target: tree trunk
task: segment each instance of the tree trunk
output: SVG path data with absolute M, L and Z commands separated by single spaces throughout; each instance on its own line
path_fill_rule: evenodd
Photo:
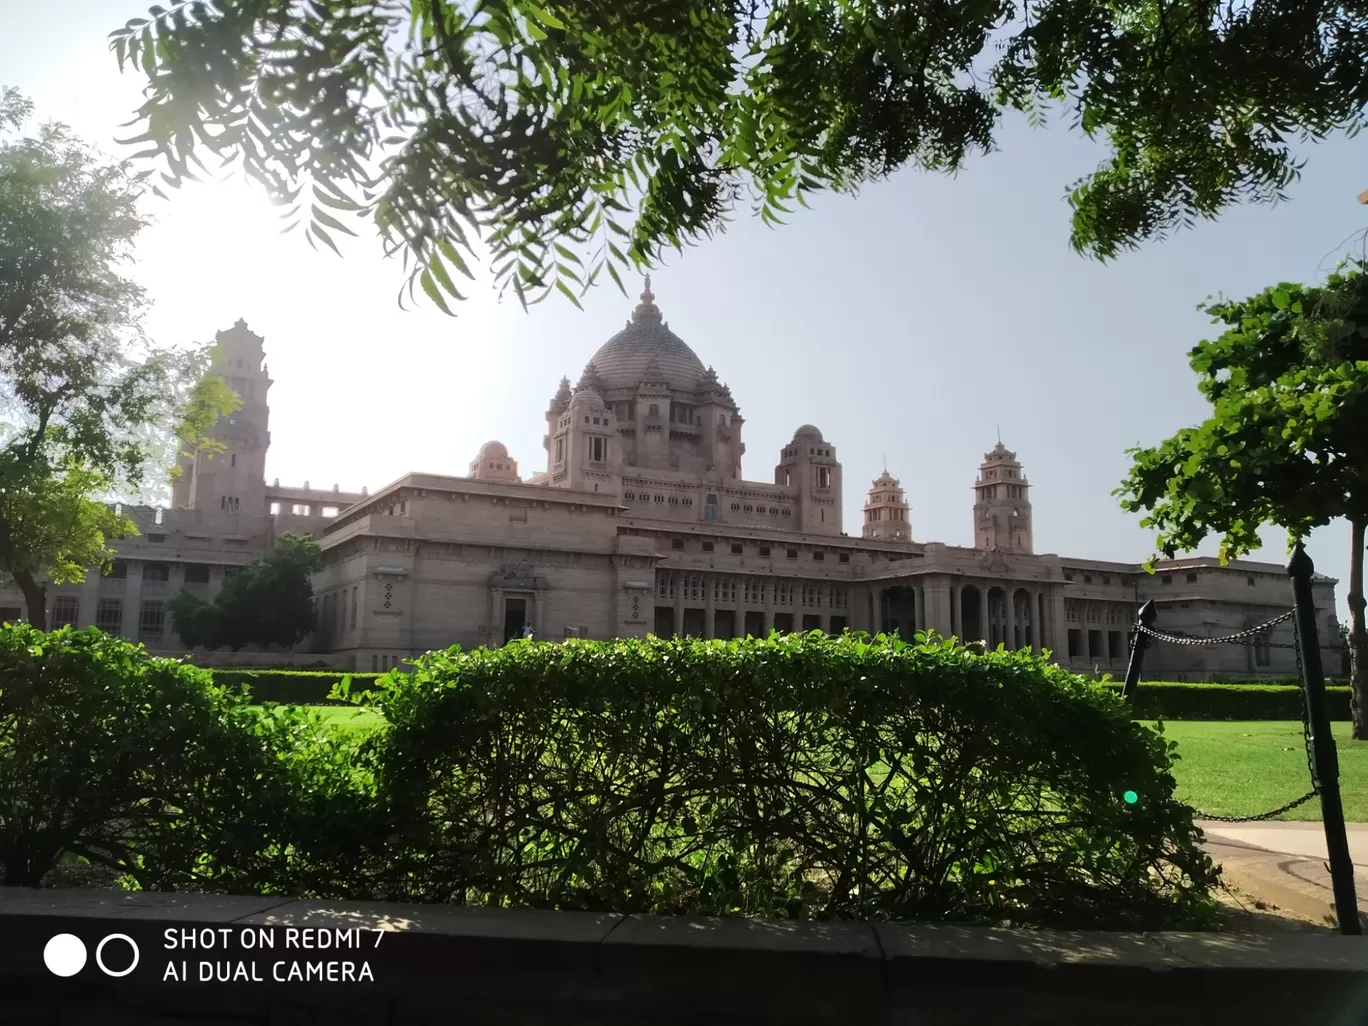
M 24 596 L 27 608 L 27 616 L 30 623 L 41 630 L 48 630 L 48 621 L 46 601 L 46 589 L 29 570 L 17 570 L 11 574 Z
M 1348 598 L 1349 614 L 1348 642 L 1350 658 L 1350 673 L 1352 736 L 1354 740 L 1368 740 L 1368 686 L 1368 634 L 1365 630 L 1364 566 L 1365 543 L 1365 517 L 1351 518 L 1351 555 Z

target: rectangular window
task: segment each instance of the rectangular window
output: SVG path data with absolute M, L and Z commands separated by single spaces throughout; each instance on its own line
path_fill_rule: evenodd
M 159 641 L 163 635 L 165 624 L 165 603 L 160 600 L 145 600 L 142 604 L 139 626 L 139 640 L 148 641 Z
M 235 467 L 236 465 L 236 454 L 230 454 L 230 466 Z
M 847 565 L 850 561 L 850 553 L 841 553 L 839 556 L 839 562 Z
M 786 558 L 791 559 L 798 559 L 798 554 L 797 550 L 792 549 L 788 549 L 786 552 Z
M 1172 584 L 1172 575 L 1165 575 L 1161 577 L 1161 584 L 1166 586 Z
M 1122 650 L 1121 633 L 1118 631 L 1107 631 L 1107 637 L 1108 657 L 1113 660 L 1120 659 L 1123 654 Z
M 831 470 L 827 467 L 818 467 L 816 470 L 816 479 L 817 487 L 825 489 L 831 487 Z
M 127 565 L 126 561 L 120 560 L 114 560 L 111 564 L 105 576 L 111 579 L 125 579 L 127 576 Z
M 109 634 L 117 634 L 121 631 L 122 621 L 122 600 L 114 598 L 103 598 L 98 601 L 95 627 Z
M 79 608 L 79 600 L 77 596 L 65 595 L 59 595 L 54 599 L 51 613 L 52 629 L 57 629 L 64 626 L 75 626 L 78 620 Z
M 269 514 L 272 516 L 278 516 L 281 512 L 281 503 L 277 501 L 269 503 Z
M 555 461 L 558 463 L 562 462 L 564 458 L 564 438 L 557 438 L 555 444 Z
M 146 535 L 148 543 L 165 543 L 167 535 L 163 534 L 153 534 L 150 533 Z
M 606 458 L 606 439 L 596 436 L 590 439 L 590 455 L 591 461 L 598 462 L 603 462 Z
M 672 539 L 671 544 L 673 550 L 683 550 L 685 546 L 684 539 Z
M 1081 636 L 1082 633 L 1080 629 L 1070 628 L 1067 633 L 1068 653 L 1071 658 L 1078 658 L 1081 654 L 1082 641 Z
M 1197 573 L 1188 573 L 1186 576 L 1186 583 L 1195 583 L 1198 581 L 1198 577 Z
M 702 552 L 714 552 L 714 543 L 710 541 L 706 541 L 702 543 Z
M 823 551 L 814 551 L 811 558 L 815 561 L 824 561 L 825 556 Z
M 771 554 L 771 550 L 769 546 L 759 546 L 759 556 L 762 558 L 769 558 Z
M 731 544 L 731 550 L 732 554 L 742 554 L 743 550 L 743 546 L 739 544 Z
M 200 564 L 187 564 L 184 569 L 184 579 L 186 584 L 205 584 L 209 583 L 210 577 L 210 569 L 208 565 Z
M 143 565 L 142 572 L 142 581 L 165 582 L 169 580 L 169 564 L 148 562 Z
M 1252 576 L 1248 576 L 1246 579 L 1247 586 L 1256 586 L 1256 578 Z

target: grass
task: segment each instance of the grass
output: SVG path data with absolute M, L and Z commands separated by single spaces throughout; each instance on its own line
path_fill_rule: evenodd
M 1310 787 L 1300 721 L 1164 721 L 1164 734 L 1179 745 L 1174 774 L 1178 783 L 1177 797 L 1209 816 L 1244 816 L 1262 813 L 1304 794 Z M 1347 721 L 1332 724 L 1341 769 L 1340 782 L 1346 821 L 1368 823 L 1368 742 L 1352 742 Z M 331 727 L 348 732 L 373 729 L 381 720 L 372 710 L 340 706 L 313 707 Z M 1276 819 L 1312 821 L 1320 820 L 1320 804 L 1314 799 Z
M 1181 757 L 1174 767 L 1178 797 L 1207 815 L 1244 816 L 1262 813 L 1303 795 L 1311 788 L 1300 721 L 1164 721 L 1164 734 L 1179 745 L 1177 752 Z M 1346 821 L 1368 823 L 1368 742 L 1351 741 L 1349 722 L 1335 722 L 1332 726 L 1340 767 L 1340 784 Z M 1314 821 L 1321 818 L 1319 801 L 1314 799 L 1276 819 Z

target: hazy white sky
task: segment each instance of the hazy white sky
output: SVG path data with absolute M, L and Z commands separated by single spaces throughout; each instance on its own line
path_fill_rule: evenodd
M 1340 141 L 1309 150 L 1310 164 L 1289 205 L 1232 210 L 1219 220 L 1104 266 L 1076 255 L 1068 247 L 1067 185 L 1097 164 L 1100 152 L 1076 135 L 1013 123 L 1000 133 L 1000 150 L 955 179 L 905 172 L 854 199 L 829 197 L 776 231 L 742 216 L 727 234 L 691 249 L 654 273 L 654 291 L 670 326 L 729 384 L 746 420 L 746 477 L 769 481 L 780 450 L 800 423 L 815 423 L 834 445 L 845 469 L 845 531 L 858 535 L 864 494 L 884 463 L 907 489 L 916 539 L 972 544 L 971 487 L 978 465 L 998 435 L 1019 454 L 1033 487 L 1036 551 L 1135 561 L 1150 553 L 1152 539 L 1110 494 L 1127 470 L 1126 448 L 1160 441 L 1205 414 L 1185 353 L 1212 330 L 1195 305 L 1216 292 L 1241 297 L 1279 280 L 1314 280 L 1332 268 L 1347 236 L 1365 223 L 1361 142 Z M 544 411 L 563 373 L 575 380 L 596 348 L 623 325 L 634 304 L 608 285 L 589 297 L 582 313 L 558 297 L 525 314 L 514 300 L 499 304 L 483 278 L 452 320 L 430 307 L 400 311 L 401 264 L 383 259 L 376 238 L 346 239 L 345 259 L 309 248 L 300 231 L 282 237 L 275 211 L 240 178 L 185 189 L 149 207 L 157 223 L 141 238 L 137 274 L 156 301 L 147 327 L 159 343 L 206 341 L 241 317 L 265 339 L 274 384 L 268 478 L 342 489 L 376 488 L 411 470 L 462 475 L 484 441 L 506 442 L 525 476 L 544 467 Z M 146 7 L 140 0 L 0 1 L 0 84 L 18 86 L 37 103 L 39 118 L 63 120 L 108 151 L 138 103 L 138 79 L 119 75 L 105 36 Z M 1348 527 L 1339 522 L 1315 533 L 1309 547 L 1318 569 L 1346 581 Z M 1269 530 L 1259 558 L 1284 562 L 1283 533 Z

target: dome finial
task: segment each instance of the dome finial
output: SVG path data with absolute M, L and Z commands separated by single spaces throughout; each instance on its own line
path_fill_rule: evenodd
M 654 295 L 651 289 L 651 279 L 648 273 L 644 280 L 644 290 L 640 297 L 641 301 L 634 311 L 632 317 L 632 323 L 638 323 L 649 322 L 660 323 L 662 318 L 661 312 L 654 302 Z

